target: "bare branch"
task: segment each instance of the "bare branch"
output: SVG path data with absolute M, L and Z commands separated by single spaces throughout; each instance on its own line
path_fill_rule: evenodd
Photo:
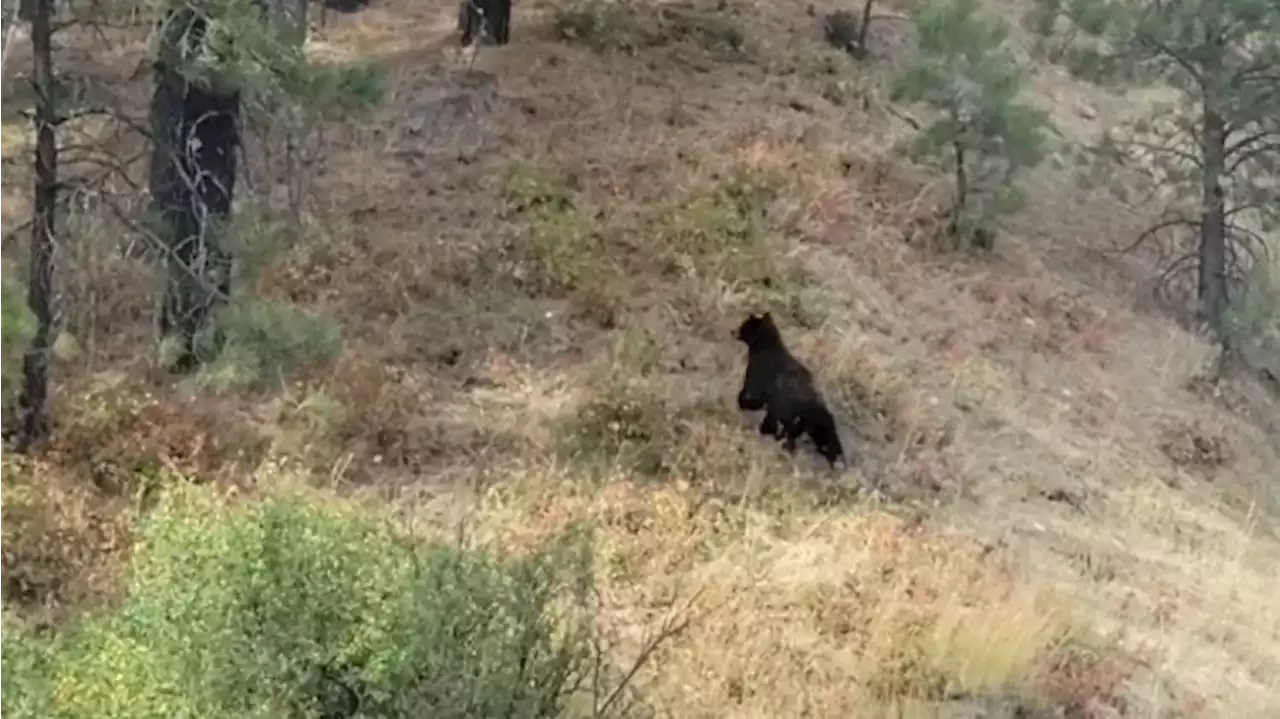
M 29 218 L 17 226 L 4 233 L 0 238 L 0 245 L 8 244 L 14 237 L 29 230 L 34 225 L 34 218 Z
M 1171 302 L 1172 298 L 1171 289 L 1174 282 L 1179 276 L 1194 272 L 1198 264 L 1198 255 L 1195 251 L 1185 253 L 1169 264 L 1156 281 L 1155 292 L 1158 298 L 1167 303 Z
M 1133 242 L 1122 249 L 1109 251 L 1110 254 L 1121 256 L 1129 254 L 1154 237 L 1161 231 L 1175 226 L 1198 227 L 1200 222 L 1179 215 L 1159 222 L 1144 230 Z
M 1139 44 L 1145 45 L 1157 51 L 1178 65 L 1191 76 L 1195 83 L 1201 86 L 1205 85 L 1203 73 L 1191 61 L 1177 52 L 1173 48 L 1150 36 L 1146 35 L 1138 38 Z
M 1246 211 L 1259 208 L 1270 207 L 1272 203 L 1266 202 L 1250 202 L 1237 205 L 1226 211 L 1224 216 L 1227 218 L 1231 218 L 1233 216 Z
M 218 287 L 207 281 L 206 277 L 176 256 L 176 251 L 161 238 L 132 219 L 128 214 L 113 203 L 104 200 L 103 204 L 117 220 L 126 226 L 129 230 L 145 240 L 149 245 L 160 250 L 168 260 L 177 264 L 192 278 L 199 282 L 202 288 L 213 296 L 224 302 L 230 302 L 230 298 Z
M 1235 173 L 1240 167 L 1257 158 L 1261 155 L 1269 153 L 1275 153 L 1280 154 L 1280 133 L 1275 133 L 1278 138 L 1276 142 L 1268 142 L 1260 145 L 1256 145 L 1247 151 L 1240 154 L 1227 166 L 1226 174 L 1230 175 Z
M 1189 163 L 1198 168 L 1202 167 L 1202 160 L 1199 154 L 1184 150 L 1175 147 L 1142 141 L 1129 139 L 1117 141 L 1118 144 L 1133 146 L 1153 152 L 1169 154 Z
M 1280 138 L 1280 129 L 1265 129 L 1244 137 L 1237 141 L 1232 143 L 1225 148 L 1224 159 L 1227 159 L 1238 152 L 1244 150 L 1254 143 L 1272 138 Z
M 639 671 L 662 645 L 684 633 L 694 620 L 688 612 L 702 593 L 700 589 L 686 603 L 682 618 L 674 610 L 669 612 L 655 633 L 645 641 L 639 653 L 618 684 L 604 701 L 594 708 L 593 715 L 597 717 L 604 716 L 610 707 L 621 698 L 623 694 Z

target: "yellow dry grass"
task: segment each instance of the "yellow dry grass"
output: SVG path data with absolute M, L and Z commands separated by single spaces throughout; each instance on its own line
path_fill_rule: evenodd
M 453 3 L 387 0 L 356 16 L 335 18 L 311 46 L 322 57 L 378 57 L 390 72 L 388 102 L 371 117 L 327 129 L 307 240 L 266 272 L 258 288 L 342 318 L 349 348 L 337 367 L 276 399 L 244 398 L 240 416 L 274 446 L 251 484 L 268 486 L 291 474 L 396 510 L 414 530 L 520 547 L 582 518 L 597 528 L 605 617 L 625 662 L 666 607 L 691 599 L 696 622 L 638 677 L 658 715 L 685 717 L 1011 716 L 1020 701 L 1048 703 L 1087 717 L 1271 717 L 1280 713 L 1280 448 L 1261 422 L 1189 388 L 1211 349 L 1099 281 L 1080 259 L 1118 239 L 1136 221 L 1043 169 L 1033 180 L 1031 204 L 989 260 L 938 259 L 907 239 L 942 187 L 889 151 L 906 129 L 883 111 L 885 59 L 861 68 L 819 46 L 818 20 L 805 17 L 802 2 L 731 2 L 719 18 L 744 39 L 727 48 L 722 30 L 691 27 L 686 5 L 636 6 L 665 33 L 601 52 L 556 37 L 549 2 L 519 4 L 512 45 L 461 58 L 452 47 Z M 804 454 L 794 460 L 762 441 L 732 407 L 742 359 L 729 333 L 745 312 L 765 306 L 784 318 L 787 341 L 816 371 L 861 460 L 848 477 L 831 478 Z M 743 173 L 772 192 L 761 242 L 717 247 L 698 234 L 706 198 Z M 1041 103 L 1080 103 L 1090 92 L 1046 69 L 1033 85 Z M 1198 465 L 1169 450 L 1178 438 L 1227 437 L 1230 453 Z M 619 412 L 590 444 L 565 430 L 596 404 Z M 562 214 L 511 210 L 522 193 L 572 198 Z M 891 499 L 851 495 L 868 480 L 881 481 Z M 315 420 L 316 396 L 341 408 L 340 417 Z

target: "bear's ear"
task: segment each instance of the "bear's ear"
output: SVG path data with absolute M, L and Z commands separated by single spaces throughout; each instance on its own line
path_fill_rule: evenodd
M 772 322 L 771 312 L 767 311 L 761 316 L 760 320 Z

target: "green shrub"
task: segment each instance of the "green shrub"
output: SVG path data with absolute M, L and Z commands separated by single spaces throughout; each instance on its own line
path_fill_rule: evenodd
M 25 347 L 32 334 L 36 332 L 36 321 L 27 307 L 26 289 L 6 271 L 0 271 L 0 348 Z
M 664 208 L 654 216 L 653 232 L 671 257 L 675 266 L 693 265 L 728 279 L 750 283 L 769 277 L 772 267 L 764 236 L 764 226 L 768 205 L 777 195 L 767 180 L 752 173 L 737 173 L 708 191 L 693 196 L 672 207 Z
M 336 112 L 351 112 L 366 111 L 380 105 L 387 92 L 387 79 L 385 67 L 375 61 L 365 59 L 347 64 L 331 63 L 311 60 L 306 72 L 299 75 L 303 85 L 298 94 L 306 99 L 308 106 L 332 115 Z
M 611 269 L 605 258 L 605 247 L 592 213 L 581 209 L 576 178 L 536 159 L 523 158 L 512 163 L 504 180 L 502 217 L 520 232 L 513 240 L 513 254 L 518 263 L 514 274 L 521 283 L 534 293 L 558 294 L 606 283 Z
M 4 631 L 4 716 L 175 718 L 350 716 L 373 717 L 556 717 L 587 693 L 598 677 L 590 546 L 581 532 L 571 531 L 528 556 L 502 559 L 484 551 L 415 544 L 365 513 L 310 504 L 300 498 L 278 498 L 234 507 L 199 488 L 176 488 L 143 526 L 134 559 L 128 598 L 116 610 L 69 632 L 45 655 L 20 631 Z
M 892 99 L 920 102 L 938 111 L 938 115 L 911 140 L 910 153 L 952 174 L 954 198 L 945 239 L 955 249 L 992 249 L 995 221 L 1019 208 L 1023 200 L 1021 176 L 1043 160 L 1048 138 L 1048 115 L 1022 100 L 1026 72 L 1008 42 L 1010 29 L 1004 20 L 986 14 L 978 0 L 932 0 L 921 5 L 914 14 L 920 53 L 893 79 Z
M 282 380 L 290 375 L 332 362 L 342 349 L 341 331 L 333 321 L 325 317 L 304 312 L 287 304 L 254 297 L 243 297 L 221 311 L 218 323 L 218 332 L 223 343 L 221 350 L 216 352 L 216 359 L 196 377 L 199 384 L 216 392 L 252 388 Z
M 0 674 L 0 715 L 10 719 L 43 718 L 51 715 L 50 694 L 48 680 L 48 647 L 39 639 L 25 632 L 18 621 L 12 618 L 6 610 L 3 621 L 3 640 L 0 644 L 0 661 L 3 665 L 3 670 Z

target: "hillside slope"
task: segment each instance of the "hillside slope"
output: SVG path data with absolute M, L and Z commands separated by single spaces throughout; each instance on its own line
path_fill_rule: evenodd
M 638 680 L 659 717 L 883 716 L 886 709 L 1011 717 L 1023 695 L 1087 716 L 1280 716 L 1280 407 L 1245 386 L 1206 387 L 1201 378 L 1213 350 L 1141 302 L 1144 260 L 1104 256 L 1145 219 L 1074 183 L 1050 161 L 1030 179 L 1031 200 L 987 258 L 940 257 L 917 241 L 946 185 L 890 150 L 911 129 L 886 109 L 885 76 L 911 44 L 904 23 L 883 23 L 873 37 L 879 57 L 861 66 L 821 44 L 821 20 L 798 1 L 578 6 L 576 15 L 537 1 L 518 5 L 512 45 L 462 58 L 454 47 L 455 4 L 444 0 L 383 0 L 359 15 L 332 17 L 311 48 L 321 58 L 376 58 L 389 70 L 388 100 L 371 117 L 326 128 L 305 239 L 266 267 L 256 289 L 340 321 L 347 345 L 335 366 L 277 394 L 200 395 L 159 382 L 129 350 L 148 330 L 144 298 L 102 314 L 92 358 L 64 362 L 61 405 L 68 418 L 54 454 L 73 483 L 84 459 L 74 446 L 95 440 L 90 403 L 123 394 L 143 408 L 118 436 L 169 448 L 171 463 L 260 488 L 297 479 L 394 507 L 413 527 L 521 547 L 585 515 L 599 528 L 604 601 L 623 656 L 671 600 L 693 597 L 697 620 Z M 762 441 L 733 405 L 744 354 L 729 334 L 747 312 L 771 309 L 794 351 L 813 366 L 859 460 L 846 476 Z M 1067 137 L 1083 138 L 1131 106 L 1068 80 L 1057 68 L 1039 68 L 1032 89 Z M 104 283 L 142 275 L 129 268 L 101 271 Z M 218 454 L 189 448 L 208 435 Z M 990 3 L 1012 19 L 1017 1 Z M 6 178 L 5 200 L 24 189 Z

